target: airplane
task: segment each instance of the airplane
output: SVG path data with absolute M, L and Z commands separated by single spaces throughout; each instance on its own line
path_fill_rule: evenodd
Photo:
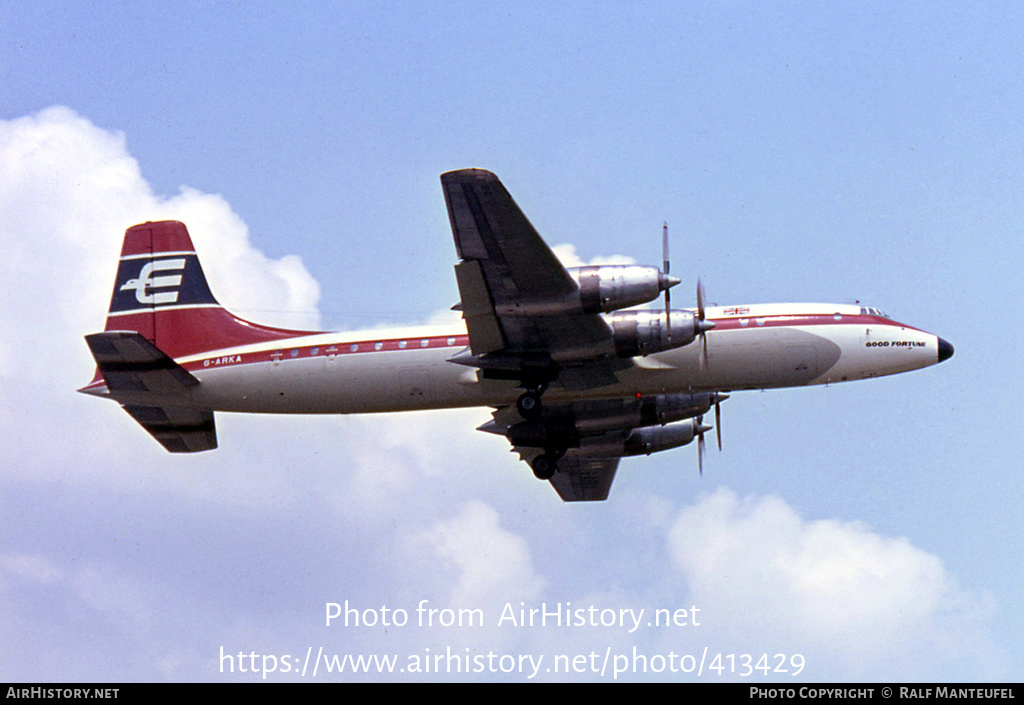
M 669 274 L 667 227 L 663 232 L 663 267 L 632 265 L 563 267 L 493 172 L 467 168 L 440 175 L 459 261 L 455 266 L 461 325 L 344 332 L 300 331 L 259 325 L 234 316 L 218 304 L 210 289 L 186 226 L 178 221 L 146 222 L 126 230 L 104 332 L 84 337 L 99 369 L 91 382 L 78 391 L 116 401 L 170 453 L 191 453 L 217 448 L 214 412 L 333 414 L 387 412 L 464 407 L 491 407 L 493 418 L 478 429 L 506 437 L 538 479 L 549 481 L 564 502 L 606 500 L 622 458 L 659 452 L 698 441 L 698 462 L 703 475 L 705 415 L 713 410 L 721 450 L 721 402 L 737 391 L 839 383 L 899 373 L 936 364 L 953 356 L 953 346 L 944 339 L 892 319 L 877 309 L 854 304 L 766 304 L 705 306 L 703 287 L 698 280 L 696 309 L 671 309 L 669 290 L 681 281 Z M 664 308 L 636 308 L 664 297 Z

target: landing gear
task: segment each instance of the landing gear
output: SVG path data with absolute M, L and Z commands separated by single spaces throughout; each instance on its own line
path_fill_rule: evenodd
M 522 394 L 518 399 L 516 405 L 520 416 L 527 420 L 533 420 L 539 417 L 543 410 L 541 399 L 542 392 L 530 390 Z
M 530 421 L 536 420 L 542 415 L 543 407 L 541 400 L 542 396 L 547 389 L 557 378 L 559 370 L 546 356 L 542 359 L 524 359 L 522 367 L 514 376 L 505 378 L 518 379 L 519 387 L 524 390 L 517 400 L 516 405 L 518 412 L 523 419 Z
M 557 463 L 566 453 L 568 449 L 562 448 L 549 448 L 543 453 L 535 458 L 531 464 L 535 477 L 541 480 L 549 480 L 557 473 Z
M 547 453 L 545 453 L 536 457 L 532 462 L 532 467 L 535 477 L 541 480 L 549 480 L 554 476 L 557 471 L 557 463 L 555 458 Z

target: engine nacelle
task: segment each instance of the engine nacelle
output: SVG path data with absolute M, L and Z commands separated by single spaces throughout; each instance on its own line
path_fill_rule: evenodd
M 615 350 L 618 356 L 624 358 L 649 355 L 689 344 L 698 336 L 703 327 L 709 327 L 709 323 L 700 321 L 693 312 L 682 310 L 671 310 L 670 315 L 670 327 L 666 321 L 666 312 L 647 309 L 617 312 L 609 317 L 609 323 L 612 327 Z
M 677 278 L 663 274 L 657 267 L 637 265 L 593 265 L 567 269 L 578 284 L 581 310 L 587 313 L 605 313 L 645 303 L 656 299 L 662 291 L 680 282 Z
M 650 454 L 682 446 L 691 442 L 695 438 L 713 427 L 699 423 L 695 418 L 662 426 L 652 426 L 633 429 L 626 434 L 614 433 L 581 439 L 579 448 L 570 449 L 568 455 L 584 458 L 609 457 L 621 457 Z
M 593 400 L 554 408 L 541 419 L 516 423 L 504 431 L 513 446 L 545 448 L 579 448 L 584 437 L 597 436 L 617 432 L 616 441 L 623 441 L 632 429 L 657 426 L 702 415 L 710 410 L 714 403 L 728 397 L 724 394 L 704 392 L 695 394 L 679 393 L 617 399 Z M 480 429 L 496 433 L 502 433 L 495 425 L 486 424 Z
M 686 445 L 699 435 L 713 427 L 700 423 L 696 418 L 659 427 L 646 427 L 635 429 L 626 440 L 624 444 L 625 455 L 646 455 Z
M 660 425 L 702 415 L 708 412 L 716 401 L 727 397 L 727 395 L 707 392 L 693 394 L 679 393 L 652 395 L 635 398 L 596 400 L 570 405 L 569 409 L 575 429 L 580 436 L 594 435 L 610 431 Z

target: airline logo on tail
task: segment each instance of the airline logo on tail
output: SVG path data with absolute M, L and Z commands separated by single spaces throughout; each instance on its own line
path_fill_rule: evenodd
M 110 309 L 110 314 L 123 314 L 156 307 L 183 306 L 204 306 L 217 305 L 208 287 L 197 257 L 194 252 L 165 252 L 152 254 L 125 256 L 121 260 Z
M 120 287 L 119 292 L 134 289 L 137 301 L 144 304 L 155 305 L 177 303 L 179 291 L 166 292 L 153 294 L 147 292 L 153 288 L 179 287 L 183 279 L 181 275 L 151 277 L 154 272 L 173 271 L 180 271 L 185 269 L 185 258 L 180 258 L 163 260 L 154 260 L 144 265 L 137 278 L 131 279 Z

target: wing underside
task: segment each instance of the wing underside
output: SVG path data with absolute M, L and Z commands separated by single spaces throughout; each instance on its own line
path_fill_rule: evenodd
M 567 502 L 584 501 L 603 501 L 607 499 L 619 462 L 619 458 L 564 458 L 559 463 L 558 471 L 549 481 L 562 499 Z
M 620 461 L 619 457 L 587 457 L 581 454 L 580 432 L 573 419 L 574 415 L 585 415 L 596 406 L 615 402 L 607 400 L 600 402 L 573 402 L 569 404 L 547 405 L 543 417 L 533 421 L 524 421 L 514 407 L 500 407 L 493 412 L 493 420 L 479 429 L 504 436 L 512 443 L 514 453 L 518 453 L 521 459 L 532 466 L 536 458 L 556 447 L 561 449 L 557 463 L 557 471 L 548 480 L 564 502 L 602 501 L 607 499 Z

